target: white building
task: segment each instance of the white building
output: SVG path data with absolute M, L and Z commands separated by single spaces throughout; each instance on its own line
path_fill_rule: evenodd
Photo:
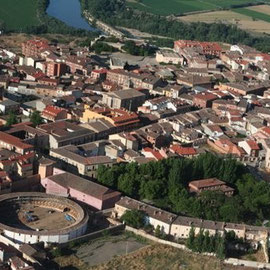
M 173 51 L 169 50 L 161 50 L 156 52 L 156 60 L 158 63 L 175 64 L 182 64 L 183 60 L 183 58 L 177 53 Z

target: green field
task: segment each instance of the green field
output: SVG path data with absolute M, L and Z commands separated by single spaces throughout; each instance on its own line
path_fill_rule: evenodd
M 37 7 L 37 1 L 39 0 L 0 0 L 0 22 L 5 22 L 5 25 L 8 30 L 12 30 L 14 29 L 18 30 L 23 29 L 28 26 L 32 26 L 40 24 L 39 23 L 36 13 Z
M 248 16 L 257 20 L 262 20 L 268 22 L 270 22 L 270 15 L 252 10 L 244 8 L 240 8 L 236 9 L 233 9 L 233 11 L 244 15 Z
M 243 0 L 186 0 L 128 0 L 128 5 L 134 8 L 144 11 L 160 15 L 166 15 L 175 14 L 177 15 L 196 11 L 213 10 L 217 10 L 223 8 L 230 8 L 234 5 L 244 5 L 244 4 L 257 2 L 259 1 Z

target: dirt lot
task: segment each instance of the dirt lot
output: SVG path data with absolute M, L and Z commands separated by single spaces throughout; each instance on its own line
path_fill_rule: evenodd
M 213 257 L 205 256 L 188 252 L 168 246 L 150 242 L 133 236 L 129 234 L 123 234 L 116 236 L 107 236 L 77 247 L 73 247 L 69 255 L 56 258 L 54 259 L 61 268 L 71 270 L 183 270 L 251 270 L 251 268 L 241 267 L 237 267 L 230 265 L 226 265 L 221 261 Z M 255 258 L 248 257 L 247 259 L 253 259 Z
M 204 256 L 187 252 L 167 246 L 159 244 L 153 244 L 153 245 L 143 248 L 135 252 L 125 256 L 115 258 L 109 262 L 89 269 L 94 270 L 160 270 L 183 270 L 181 269 L 190 270 L 249 270 L 246 268 L 229 266 L 224 264 L 216 258 Z
M 132 238 L 125 239 L 124 237 L 120 236 L 111 237 L 108 242 L 106 239 L 97 241 L 92 244 L 86 244 L 80 247 L 76 252 L 76 256 L 89 266 L 92 266 L 107 262 L 114 258 L 115 256 L 119 256 L 127 254 L 135 251 L 145 246 L 146 244 L 136 241 L 136 239 Z
M 88 270 L 93 266 L 102 264 L 107 263 L 115 258 L 121 258 L 126 255 L 142 248 L 150 244 L 144 240 L 130 236 L 129 234 L 120 234 L 122 235 L 109 236 L 105 236 L 101 238 L 88 242 L 84 244 L 71 248 L 68 255 L 60 257 L 54 258 L 55 262 L 59 264 L 60 267 L 65 267 L 65 269 L 69 269 Z
M 199 14 L 190 15 L 181 17 L 179 17 L 179 21 L 180 20 L 188 22 L 193 22 L 200 21 L 208 23 L 219 22 L 233 24 L 237 25 L 238 27 L 249 31 L 263 33 L 263 32 L 268 33 L 270 33 L 270 23 L 264 21 L 258 20 L 253 20 L 251 17 L 230 11 L 214 11 L 216 12 L 211 12 Z M 270 12 L 270 6 L 266 6 L 268 7 Z M 258 11 L 260 10 L 255 10 Z
M 34 230 L 38 229 L 41 230 L 51 230 L 65 228 L 70 226 L 76 222 L 72 217 L 67 214 L 69 213 L 64 213 L 48 208 L 41 207 L 30 205 L 23 206 L 19 208 L 12 209 L 8 214 L 4 212 L 5 208 L 1 209 L 1 221 L 8 225 L 21 229 L 25 229 Z

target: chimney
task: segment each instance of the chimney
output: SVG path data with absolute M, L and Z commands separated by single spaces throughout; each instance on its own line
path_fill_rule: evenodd
M 40 179 L 44 179 L 45 178 L 53 175 L 53 171 L 55 162 L 47 158 L 42 158 L 41 160 L 40 158 L 39 165 L 39 171 Z

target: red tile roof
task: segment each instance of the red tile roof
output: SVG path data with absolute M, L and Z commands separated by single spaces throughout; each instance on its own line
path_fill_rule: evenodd
M 246 141 L 249 146 L 252 150 L 260 150 L 260 149 L 257 143 L 255 142 L 257 141 L 252 140 L 248 140 Z
M 152 149 L 148 147 L 147 147 L 143 149 L 143 151 L 152 153 L 152 154 L 156 160 L 160 160 L 164 158 L 159 152 L 159 151 Z
M 270 128 L 268 127 L 263 127 L 261 130 L 265 133 L 269 135 L 270 135 Z
M 0 130 L 0 141 L 3 141 L 4 143 L 12 145 L 16 147 L 17 148 L 22 149 L 33 148 L 33 146 L 29 144 L 24 143 L 18 138 L 4 132 L 1 132 Z
M 43 110 L 42 114 L 45 115 L 47 114 L 48 115 L 56 117 L 57 115 L 63 111 L 67 111 L 64 109 L 56 106 L 50 105 L 49 105 Z
M 218 98 L 217 96 L 211 93 L 206 93 L 204 94 L 200 93 L 202 94 L 197 94 L 193 96 L 194 98 L 199 99 L 206 100 L 210 100 L 208 101 L 214 100 Z
M 98 73 L 102 74 L 107 73 L 107 69 L 101 69 L 97 70 L 94 70 L 91 72 Z
M 219 185 L 223 185 L 226 183 L 216 178 L 208 178 L 210 179 L 205 179 L 192 181 L 188 184 L 191 185 L 192 185 L 199 189 L 201 189 L 207 187 L 215 186 Z
M 192 147 L 183 147 L 179 145 L 175 144 L 170 147 L 170 148 L 173 152 L 178 154 L 179 155 L 183 156 L 188 155 L 195 155 L 197 154 L 196 150 Z

